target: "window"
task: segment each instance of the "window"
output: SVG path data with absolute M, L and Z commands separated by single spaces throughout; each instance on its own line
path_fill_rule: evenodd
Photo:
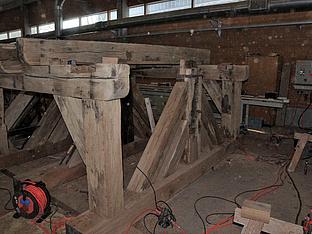
M 55 31 L 55 25 L 54 23 L 51 23 L 47 24 L 39 25 L 39 33 L 44 33 L 48 32 Z
M 165 12 L 183 9 L 190 8 L 191 8 L 192 1 L 190 0 L 169 0 L 165 1 L 154 2 L 147 4 L 147 8 L 146 10 L 147 14 L 151 14 Z
M 21 31 L 19 28 L 18 30 L 10 31 L 9 34 L 9 38 L 14 38 L 21 37 Z
M 37 34 L 38 32 L 38 27 L 36 26 L 32 26 L 31 29 L 31 35 Z
M 116 10 L 111 10 L 109 13 L 109 20 L 116 20 L 117 18 L 117 10 L 115 9 Z
M 144 5 L 139 5 L 135 6 L 129 7 L 129 17 L 132 17 L 144 15 Z
M 81 26 L 89 25 L 94 24 L 100 22 L 107 21 L 107 12 L 102 12 L 104 13 L 99 13 L 86 16 L 81 17 Z
M 75 18 L 71 19 L 65 20 L 63 22 L 63 29 L 67 29 L 72 28 L 79 27 L 79 18 Z
M 233 3 L 242 1 L 244 0 L 194 0 L 194 7 L 208 6 L 215 5 L 230 3 Z
M 3 32 L 1 33 L 0 34 L 0 40 L 4 40 L 8 39 L 8 35 L 7 32 Z

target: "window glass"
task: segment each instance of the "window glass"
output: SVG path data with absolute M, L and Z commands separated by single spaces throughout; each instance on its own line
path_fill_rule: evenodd
M 71 19 L 65 20 L 63 22 L 63 29 L 67 29 L 72 28 L 79 27 L 79 18 L 75 18 Z
M 38 29 L 37 26 L 32 26 L 31 28 L 31 32 L 32 36 L 33 34 L 37 34 L 38 33 Z
M 229 3 L 233 3 L 243 1 L 245 0 L 194 0 L 194 7 L 207 6 L 223 4 Z
M 22 34 L 20 29 L 18 30 L 10 31 L 9 34 L 9 38 L 14 38 L 21 37 L 21 33 Z
M 144 5 L 139 5 L 135 6 L 129 7 L 129 17 L 132 17 L 144 15 Z
M 108 13 L 110 14 L 109 20 L 116 20 L 117 18 L 117 10 L 112 10 Z
M 50 32 L 55 30 L 55 25 L 54 23 L 51 23 L 47 24 L 39 25 L 39 33 L 43 33 Z
M 94 24 L 98 22 L 107 21 L 107 12 L 102 12 L 104 13 L 99 13 L 86 16 L 81 17 L 81 26 L 89 25 Z
M 4 40 L 8 39 L 8 35 L 7 32 L 3 32 L 1 33 L 0 34 L 0 40 Z
M 184 9 L 189 8 L 191 8 L 192 1 L 190 0 L 168 0 L 166 1 L 153 2 L 148 4 L 147 3 L 147 8 L 146 10 L 147 14 L 151 14 L 165 12 L 171 11 Z

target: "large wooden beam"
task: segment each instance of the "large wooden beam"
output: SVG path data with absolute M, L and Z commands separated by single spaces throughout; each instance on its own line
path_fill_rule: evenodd
M 126 196 L 125 209 L 116 217 L 109 219 L 100 218 L 92 212 L 89 211 L 74 219 L 73 219 L 67 223 L 67 229 L 69 233 L 102 234 L 124 233 L 129 226 L 133 219 L 135 217 L 145 209 L 154 206 L 154 196 L 152 190 L 148 189 L 142 193 L 136 194 L 131 193 Z M 226 157 L 225 150 L 228 144 L 218 146 L 208 153 L 206 152 L 196 161 L 192 164 L 184 165 L 179 168 L 175 173 L 165 178 L 160 182 L 154 185 L 157 195 L 159 200 L 168 200 L 188 185 L 193 182 L 205 173 L 206 173 L 208 169 L 214 166 Z
M 138 164 L 138 167 L 145 173 L 149 176 L 152 181 L 155 181 L 155 172 L 159 167 L 159 163 L 162 159 L 163 153 L 165 148 L 168 143 L 170 133 L 175 125 L 177 121 L 184 113 L 182 109 L 185 110 L 187 86 L 186 82 L 177 82 L 174 87 L 172 91 L 165 107 L 163 111 L 152 135 L 148 143 Z M 137 169 L 136 169 L 129 183 L 128 188 L 131 191 L 139 192 L 143 190 L 146 185 L 146 179 L 142 173 Z
M 44 93 L 62 96 L 103 100 L 112 100 L 125 97 L 129 91 L 129 77 L 130 69 L 128 65 L 122 64 L 112 65 L 114 64 L 97 64 L 97 71 L 90 73 L 83 73 L 69 79 L 64 75 L 57 76 L 54 74 L 49 74 L 47 73 L 42 75 L 32 74 L 28 75 L 16 74 L 1 74 L 0 87 L 8 89 Z M 111 70 L 109 72 L 102 71 L 105 69 Z M 119 67 L 117 75 L 116 65 Z
M 9 153 L 9 147 L 8 140 L 7 127 L 5 123 L 5 115 L 4 98 L 4 91 L 1 87 L 0 90 L 0 150 L 1 154 L 5 154 Z
M 196 61 L 200 64 L 209 64 L 210 51 L 205 49 L 200 49 L 177 47 L 139 44 L 103 42 L 92 41 L 56 40 L 28 39 L 24 38 L 17 39 L 20 56 L 24 62 L 30 65 L 48 65 L 52 63 L 67 64 L 68 61 L 75 61 L 79 64 L 101 63 L 101 57 L 113 57 L 119 59 L 120 63 L 135 64 L 179 64 L 180 59 L 187 58 Z
M 5 122 L 7 126 L 8 130 L 10 130 L 18 120 L 21 115 L 24 111 L 28 105 L 32 100 L 34 96 L 32 95 L 21 93 L 19 93 L 10 104 L 8 108 L 6 109 L 5 114 Z M 0 78 L 1 80 L 1 76 L 0 74 Z
M 101 216 L 112 217 L 116 215 L 124 206 L 123 193 L 123 180 L 122 157 L 121 128 L 121 111 L 120 100 L 107 101 L 87 100 L 83 100 L 83 131 L 85 139 L 85 147 L 86 151 L 85 156 L 85 161 L 87 168 L 88 189 L 89 199 L 89 209 Z
M 221 114 L 222 111 L 222 101 L 221 88 L 217 81 L 213 80 L 206 80 L 204 81 L 203 82 L 203 86 L 214 103 L 217 109 Z
M 83 129 L 83 112 L 82 100 L 77 98 L 65 97 L 54 95 L 54 98 L 58 106 L 68 130 L 75 144 L 80 155 L 85 162 L 86 149 L 85 148 L 85 139 Z
M 67 151 L 70 146 L 72 143 L 71 137 L 57 143 L 51 144 L 51 143 L 38 146 L 33 149 L 28 150 L 24 150 L 16 152 L 6 155 L 0 156 L 0 168 L 4 168 L 9 167 L 27 162 L 58 153 L 60 152 Z
M 52 101 L 43 115 L 40 121 L 39 122 L 39 127 L 35 130 L 30 138 L 27 142 L 24 147 L 30 149 L 35 147 L 39 145 L 45 144 L 54 130 L 61 117 L 61 114 L 58 109 L 57 105 L 53 99 Z

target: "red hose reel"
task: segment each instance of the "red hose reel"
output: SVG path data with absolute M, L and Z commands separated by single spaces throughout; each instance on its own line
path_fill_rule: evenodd
M 38 218 L 36 222 L 39 223 L 41 222 L 51 214 L 51 207 L 50 205 L 51 201 L 51 197 L 47 189 L 45 184 L 41 181 L 39 182 L 35 182 L 28 179 L 24 181 L 19 181 L 14 179 L 14 193 L 12 201 L 16 212 L 13 217 L 16 218 L 23 217 L 27 219 L 31 219 Z

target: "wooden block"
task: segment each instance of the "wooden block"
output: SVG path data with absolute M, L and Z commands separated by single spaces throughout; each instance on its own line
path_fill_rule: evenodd
M 294 172 L 299 162 L 301 156 L 307 143 L 311 136 L 310 134 L 302 134 L 300 137 L 295 149 L 295 151 L 291 161 L 288 167 L 288 171 L 290 172 Z
M 248 224 L 247 225 L 243 227 L 241 234 L 260 234 L 264 225 L 264 224 L 265 223 L 252 220 L 249 220 Z
M 269 223 L 264 223 L 264 225 L 262 229 L 262 232 L 266 233 L 275 234 L 303 234 L 303 230 L 302 226 L 287 222 L 273 218 L 270 218 L 270 219 Z M 234 223 L 237 223 L 244 226 L 248 225 L 248 224 L 250 220 L 241 216 L 241 209 L 236 207 L 235 212 L 234 219 Z
M 243 203 L 241 214 L 242 217 L 245 218 L 251 219 L 257 221 L 267 223 L 269 223 L 270 219 L 271 209 L 271 205 L 269 204 L 259 202 L 250 200 L 245 200 Z

